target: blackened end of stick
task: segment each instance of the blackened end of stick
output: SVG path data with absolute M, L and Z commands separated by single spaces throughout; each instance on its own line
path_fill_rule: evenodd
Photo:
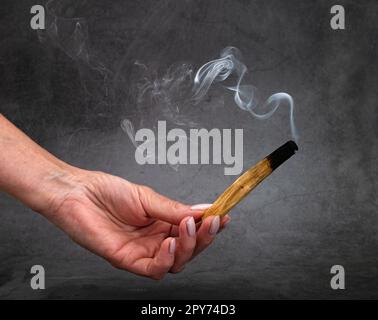
M 294 155 L 298 148 L 297 144 L 293 141 L 288 141 L 280 147 L 271 153 L 267 158 L 269 160 L 272 170 L 274 170 L 293 155 Z

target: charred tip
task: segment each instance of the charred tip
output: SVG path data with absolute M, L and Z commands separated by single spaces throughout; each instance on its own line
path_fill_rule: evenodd
M 267 158 L 269 160 L 272 170 L 274 170 L 293 155 L 294 155 L 298 148 L 297 144 L 293 141 L 290 140 L 271 153 Z

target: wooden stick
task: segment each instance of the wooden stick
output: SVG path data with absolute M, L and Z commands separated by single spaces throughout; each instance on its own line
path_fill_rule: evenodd
M 230 186 L 220 195 L 210 208 L 207 209 L 204 214 L 202 219 L 212 215 L 218 215 L 223 217 L 244 198 L 250 192 L 276 169 L 280 165 L 292 156 L 298 148 L 295 142 L 289 141 L 283 145 L 248 170 L 243 174 Z

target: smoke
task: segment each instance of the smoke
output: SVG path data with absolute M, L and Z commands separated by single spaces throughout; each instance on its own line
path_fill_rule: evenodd
M 174 64 L 162 73 L 159 66 L 148 66 L 139 61 L 135 61 L 131 74 L 137 75 L 137 79 L 130 78 L 130 87 L 123 90 L 128 92 L 128 102 L 133 99 L 134 107 L 127 103 L 126 107 L 128 114 L 127 118 L 121 121 L 121 127 L 137 149 L 138 144 L 135 140 L 136 129 L 148 127 L 156 131 L 156 125 L 159 120 L 166 120 L 168 124 L 184 127 L 199 127 L 204 112 L 212 112 L 207 108 L 203 108 L 201 113 L 198 108 L 206 105 L 210 89 L 214 87 L 232 93 L 236 106 L 241 110 L 247 112 L 255 118 L 261 120 L 269 119 L 281 106 L 287 107 L 289 112 L 291 138 L 297 141 L 298 137 L 294 119 L 294 102 L 290 95 L 282 92 L 273 94 L 260 105 L 256 96 L 256 88 L 246 81 L 248 70 L 243 61 L 240 51 L 234 47 L 227 47 L 221 51 L 219 58 L 209 61 L 196 70 L 193 66 L 187 63 Z M 91 3 L 86 1 L 80 2 L 73 0 L 49 0 L 46 6 L 46 30 L 39 32 L 40 41 L 47 41 L 62 51 L 77 64 L 80 75 L 81 84 L 88 96 L 92 98 L 87 109 L 88 116 L 108 115 L 115 114 L 119 116 L 118 108 L 120 104 L 115 104 L 115 94 L 113 86 L 114 74 L 102 61 L 90 45 L 88 22 L 79 12 L 86 12 Z M 213 99 L 213 105 L 222 105 L 219 100 L 215 104 Z M 216 95 L 215 99 L 219 99 L 222 95 Z M 217 85 L 222 82 L 222 86 Z
M 87 12 L 87 1 L 63 0 L 49 0 L 46 5 L 46 29 L 38 31 L 39 40 L 44 43 L 48 43 L 54 47 L 59 49 L 67 55 L 77 66 L 79 72 L 81 84 L 88 98 L 91 98 L 91 107 L 100 113 L 104 106 L 110 106 L 109 97 L 110 85 L 113 72 L 108 68 L 104 64 L 95 52 L 90 43 L 87 18 L 79 15 L 83 12 Z
M 134 127 L 132 123 L 129 119 L 124 119 L 121 123 L 121 127 L 123 131 L 127 134 L 129 138 L 132 142 L 136 149 L 138 147 L 136 142 L 135 139 L 135 131 Z
M 267 119 L 272 116 L 281 104 L 285 103 L 289 108 L 290 123 L 291 135 L 294 140 L 298 141 L 298 136 L 294 120 L 294 102 L 291 96 L 286 93 L 278 93 L 271 95 L 263 105 L 262 108 L 264 110 L 268 109 L 268 111 L 261 113 L 256 112 L 258 104 L 255 94 L 255 88 L 249 84 L 243 84 L 243 80 L 247 72 L 247 68 L 245 64 L 241 62 L 241 53 L 236 47 L 227 47 L 221 51 L 220 58 L 208 62 L 199 68 L 194 78 L 194 100 L 198 103 L 204 98 L 213 83 L 224 81 L 235 73 L 237 80 L 236 85 L 231 87 L 225 87 L 234 92 L 234 101 L 239 108 L 250 113 L 254 117 L 261 120 Z
M 134 112 L 131 116 L 132 119 L 124 119 L 121 123 L 121 127 L 127 134 L 136 147 L 135 132 L 134 126 L 141 128 L 147 127 L 152 129 L 156 129 L 156 125 L 159 120 L 165 120 L 167 123 L 176 126 L 185 126 L 194 127 L 198 126 L 192 100 L 193 92 L 193 75 L 194 71 L 191 65 L 184 63 L 180 63 L 170 66 L 162 75 L 152 67 L 148 68 L 144 63 L 137 61 L 134 64 L 135 71 L 137 78 L 131 91 L 135 96 L 133 100 L 135 107 Z
M 193 71 L 190 65 L 183 63 L 177 66 L 175 65 L 171 66 L 161 78 L 155 75 L 152 79 L 145 76 L 143 81 L 139 84 L 138 91 L 137 104 L 142 117 L 147 115 L 152 118 L 161 117 L 178 126 L 194 126 L 197 124 L 192 121 L 188 114 L 191 101 L 192 79 Z
M 218 59 L 212 60 L 204 64 L 196 72 L 190 64 L 184 63 L 173 65 L 161 76 L 157 71 L 153 71 L 144 64 L 136 60 L 135 67 L 139 69 L 140 75 L 135 88 L 136 94 L 136 113 L 134 122 L 139 122 L 140 127 L 149 127 L 154 129 L 158 120 L 164 120 L 177 126 L 197 127 L 200 121 L 197 105 L 206 103 L 206 97 L 212 87 L 221 82 L 234 80 L 235 84 L 223 87 L 233 93 L 235 104 L 242 110 L 247 112 L 257 119 L 262 120 L 270 118 L 280 106 L 287 106 L 289 113 L 291 138 L 297 142 L 298 136 L 294 119 L 294 101 L 290 95 L 282 92 L 271 95 L 264 103 L 260 105 L 256 96 L 256 89 L 253 85 L 244 83 L 247 72 L 247 67 L 242 61 L 242 55 L 236 47 L 227 47 L 222 50 Z M 122 129 L 127 133 L 134 146 L 138 145 L 134 138 L 136 133 L 131 119 L 124 119 L 121 124 Z

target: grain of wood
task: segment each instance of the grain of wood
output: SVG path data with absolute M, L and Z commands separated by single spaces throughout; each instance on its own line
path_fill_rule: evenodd
M 224 216 L 242 200 L 246 196 L 264 180 L 268 176 L 272 173 L 273 170 L 268 159 L 266 157 L 248 170 L 243 174 L 230 186 L 220 195 L 210 208 L 209 208 L 204 212 L 203 219 L 209 216 L 214 215 Z

